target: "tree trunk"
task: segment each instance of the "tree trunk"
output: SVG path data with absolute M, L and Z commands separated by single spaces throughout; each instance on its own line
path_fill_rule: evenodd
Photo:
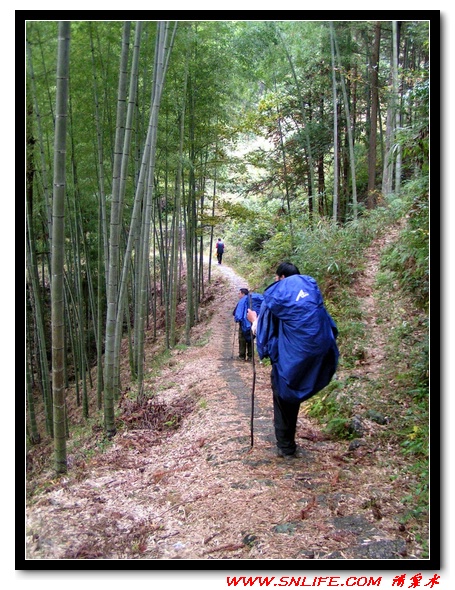
M 288 61 L 290 65 L 297 91 L 304 128 L 304 132 L 306 143 L 307 158 L 309 171 L 309 187 L 308 194 L 310 203 L 315 193 L 314 166 L 310 139 L 308 131 L 307 120 L 305 112 L 305 107 L 299 83 L 291 56 L 288 51 L 281 33 L 279 29 L 276 29 L 284 47 Z
M 93 88 L 95 107 L 95 116 L 97 139 L 97 151 L 98 173 L 100 216 L 99 238 L 102 242 L 104 255 L 104 263 L 105 285 L 106 289 L 109 282 L 108 274 L 109 268 L 109 250 L 107 226 L 106 211 L 106 201 L 104 185 L 104 155 L 102 129 L 100 118 L 98 93 L 96 71 L 95 64 L 94 47 L 92 31 L 92 23 L 89 21 L 89 27 L 91 47 L 93 74 Z M 98 280 L 101 281 L 101 275 Z
M 348 137 L 349 153 L 349 157 L 351 173 L 352 194 L 353 214 L 353 219 L 357 221 L 357 198 L 356 175 L 356 169 L 354 151 L 354 138 L 352 128 L 350 112 L 347 92 L 344 78 L 341 74 L 340 77 L 342 88 L 345 111 L 346 122 Z M 331 24 L 336 53 L 338 57 L 338 61 L 341 69 L 341 60 L 336 37 L 333 27 L 333 22 Z
M 385 142 L 383 167 L 382 186 L 382 192 L 384 196 L 388 196 L 392 193 L 393 173 L 393 161 L 391 145 L 392 145 L 393 125 L 393 107 L 390 100 L 387 110 Z
M 117 113 L 117 124 L 115 144 L 111 211 L 109 253 L 109 281 L 107 291 L 107 305 L 105 357 L 105 374 L 104 383 L 105 387 L 104 398 L 104 418 L 105 430 L 108 437 L 114 436 L 116 432 L 114 413 L 114 350 L 117 315 L 119 252 L 120 228 L 120 210 L 119 197 L 121 166 L 125 119 L 126 90 L 126 73 L 127 68 L 130 30 L 130 22 L 125 22 L 123 32 L 122 47 L 118 90 Z
M 368 164 L 368 185 L 367 208 L 372 210 L 376 205 L 377 201 L 376 182 L 377 135 L 378 103 L 378 82 L 379 58 L 380 44 L 381 24 L 378 20 L 375 27 L 375 38 L 371 66 L 371 106 L 370 129 L 369 145 Z
M 31 363 L 28 354 L 26 356 L 26 384 L 27 406 L 27 410 L 29 421 L 28 420 L 29 427 L 28 425 L 29 438 L 32 445 L 38 444 L 40 441 L 40 436 L 37 425 L 35 414 L 34 402 L 32 388 Z M 28 353 L 28 347 L 26 352 Z
M 211 214 L 213 219 L 215 216 L 216 196 L 217 184 L 217 177 L 218 167 L 217 163 L 218 153 L 218 131 L 217 133 L 215 143 L 215 165 L 213 185 L 212 205 Z M 210 232 L 209 255 L 208 280 L 209 284 L 211 281 L 211 272 L 212 256 L 214 233 L 214 228 L 213 223 L 210 226 Z
M 59 28 L 57 74 L 56 109 L 55 137 L 54 146 L 54 186 L 53 197 L 52 276 L 53 274 L 51 303 L 52 317 L 52 362 L 53 390 L 55 469 L 57 473 L 65 473 L 67 469 L 66 452 L 66 408 L 64 374 L 64 287 L 63 283 L 65 234 L 64 229 L 65 196 L 66 182 L 66 142 L 68 95 L 70 29 L 70 23 L 66 21 L 60 21 Z
M 396 21 L 392 21 L 393 27 L 393 89 L 395 116 L 395 139 L 397 130 L 400 128 L 401 124 L 399 90 L 398 66 L 399 60 L 399 34 L 400 24 Z M 395 172 L 395 194 L 399 194 L 401 186 L 401 172 L 402 150 L 401 145 L 399 142 L 397 145 L 396 165 Z
M 41 376 L 41 385 L 45 410 L 46 429 L 51 436 L 53 432 L 52 423 L 52 399 L 49 375 L 49 370 L 46 352 L 46 342 L 43 313 L 41 292 L 39 283 L 38 266 L 36 253 L 33 220 L 33 200 L 35 169 L 34 160 L 34 147 L 35 141 L 32 129 L 32 109 L 29 92 L 27 95 L 26 140 L 26 210 L 27 232 L 26 248 L 27 252 L 26 259 L 27 274 L 31 287 L 31 294 L 30 299 L 32 312 L 35 317 L 38 365 Z
M 137 352 L 138 364 L 138 396 L 143 397 L 144 355 L 145 321 L 147 294 L 147 281 L 149 265 L 149 250 L 151 209 L 154 190 L 155 165 L 159 110 L 164 82 L 170 51 L 167 45 L 169 23 L 160 21 L 157 26 L 156 58 L 154 75 L 150 125 L 151 131 L 151 140 L 149 166 L 148 174 L 149 178 L 145 198 L 145 204 L 143 213 L 144 219 L 143 232 L 141 238 L 141 244 L 142 256 L 140 274 L 139 309 L 139 318 Z
M 289 232 L 291 239 L 291 249 L 293 249 L 293 244 L 294 240 L 293 233 L 293 228 L 291 210 L 288 176 L 287 163 L 281 124 L 281 119 L 280 112 L 278 112 L 278 128 L 280 140 L 280 147 L 282 155 L 283 165 L 283 173 L 285 188 L 286 201 L 287 207 L 287 211 L 289 223 Z
M 37 97 L 31 50 L 30 44 L 27 42 L 27 67 L 29 74 L 31 83 L 30 86 L 33 97 L 33 108 L 37 125 L 38 133 L 38 144 L 40 152 L 42 183 L 43 187 L 47 226 L 47 237 L 50 243 L 52 232 L 52 220 L 51 199 L 49 187 L 48 174 L 44 149 L 44 142 L 40 114 Z
M 126 115 L 125 131 L 123 141 L 122 156 L 120 166 L 120 178 L 118 198 L 119 208 L 119 221 L 121 222 L 123 218 L 123 206 L 126 189 L 127 170 L 129 162 L 133 120 L 137 95 L 138 68 L 142 29 L 142 23 L 138 22 L 136 26 L 128 98 L 128 107 Z M 119 295 L 117 303 L 117 315 L 115 327 L 114 342 L 114 361 L 113 378 L 114 398 L 118 399 L 121 385 L 120 382 L 120 353 L 121 339 L 123 331 L 123 321 L 125 308 L 124 303 L 125 298 L 123 294 L 128 285 L 122 285 L 122 281 L 128 279 L 122 275 L 119 288 Z
M 333 197 L 333 223 L 337 224 L 338 191 L 338 182 L 339 184 L 338 173 L 339 169 L 338 164 L 338 112 L 337 99 L 336 76 L 335 56 L 334 37 L 333 23 L 331 21 L 330 26 L 330 31 L 332 66 L 332 79 L 333 101 L 334 124 L 333 131 L 334 160 L 333 169 L 334 178 Z
M 181 223 L 182 193 L 183 163 L 184 130 L 185 128 L 185 112 L 187 96 L 188 71 L 189 67 L 189 52 L 187 48 L 186 54 L 183 86 L 182 93 L 182 102 L 180 115 L 179 146 L 176 181 L 175 182 L 175 194 L 172 245 L 172 266 L 170 270 L 170 331 L 169 342 L 171 347 L 174 347 L 176 342 L 176 315 L 178 299 L 178 272 L 180 227 Z

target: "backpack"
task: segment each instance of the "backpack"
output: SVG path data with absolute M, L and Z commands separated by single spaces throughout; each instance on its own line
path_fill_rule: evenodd
M 339 355 L 336 339 L 338 334 L 337 326 L 324 305 L 322 295 L 314 278 L 306 275 L 293 275 L 269 286 L 264 292 L 264 303 L 258 323 L 256 337 L 259 358 L 269 357 L 272 363 L 272 368 L 279 395 L 282 399 L 300 402 L 309 398 L 328 385 L 336 371 Z
M 219 253 L 224 253 L 224 243 L 222 242 L 217 242 L 216 247 L 218 255 Z

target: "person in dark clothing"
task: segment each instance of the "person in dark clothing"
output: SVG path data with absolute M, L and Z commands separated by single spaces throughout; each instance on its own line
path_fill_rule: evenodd
M 280 264 L 276 272 L 275 283 L 266 288 L 263 295 L 264 299 L 259 314 L 249 309 L 246 316 L 252 324 L 252 332 L 256 335 L 259 358 L 269 357 L 272 363 L 271 382 L 274 412 L 274 424 L 278 455 L 285 458 L 295 457 L 297 449 L 295 438 L 297 419 L 301 403 L 321 390 L 329 383 L 336 371 L 339 354 L 336 342 L 338 331 L 336 325 L 324 305 L 322 296 L 316 282 L 311 276 L 301 275 L 296 266 L 288 262 Z
M 216 248 L 217 258 L 218 264 L 221 264 L 224 251 L 224 244 L 220 237 L 218 239 L 216 244 Z
M 248 305 L 247 300 L 242 300 L 249 294 L 249 290 L 246 288 L 240 288 L 238 292 L 239 300 L 233 312 L 234 318 L 236 323 L 239 323 L 239 330 L 238 337 L 239 351 L 238 360 L 244 360 L 251 361 L 252 357 L 252 342 L 251 335 L 247 341 L 244 333 L 242 323 L 243 318 Z

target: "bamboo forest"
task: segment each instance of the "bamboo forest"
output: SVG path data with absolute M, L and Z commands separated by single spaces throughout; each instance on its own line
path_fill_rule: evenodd
M 434 494 L 430 521 L 429 285 L 430 27 L 438 39 L 439 11 L 411 12 L 413 20 L 325 20 L 25 21 L 26 255 L 26 391 L 24 409 L 26 536 L 23 560 L 32 570 L 39 560 L 203 560 L 210 567 L 227 560 L 312 560 L 312 568 L 341 560 L 364 565 L 370 560 L 396 560 L 402 570 L 438 569 L 438 540 L 433 532 L 440 502 Z M 297 358 L 299 332 L 282 328 L 287 320 L 273 316 L 281 356 L 261 352 L 272 294 L 297 280 L 312 282 L 332 323 L 331 346 L 338 349 L 329 378 L 307 397 L 292 402 L 297 416 L 293 453 L 283 452 L 280 441 L 278 378 L 286 382 L 284 363 Z M 263 303 L 256 316 L 249 316 L 247 337 L 235 314 L 242 300 L 252 310 L 252 293 Z M 284 262 L 296 269 L 288 274 L 277 271 Z M 302 303 L 309 293 L 301 289 L 295 302 Z

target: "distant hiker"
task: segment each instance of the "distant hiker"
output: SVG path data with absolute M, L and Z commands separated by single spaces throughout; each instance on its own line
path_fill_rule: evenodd
M 314 278 L 301 274 L 295 265 L 286 262 L 279 265 L 276 272 L 275 282 L 266 288 L 263 295 L 264 300 L 259 313 L 249 308 L 247 318 L 252 324 L 252 333 L 256 335 L 259 359 L 269 357 L 272 363 L 271 380 L 274 410 L 274 424 L 278 455 L 282 457 L 296 457 L 295 433 L 300 404 L 324 388 L 331 380 L 337 368 L 339 353 L 336 342 L 338 331 L 335 323 L 325 307 L 322 295 Z
M 216 248 L 218 264 L 221 264 L 222 262 L 222 258 L 224 251 L 224 244 L 220 237 L 218 239 L 216 244 Z
M 235 322 L 239 323 L 239 334 L 238 338 L 239 344 L 239 354 L 238 359 L 241 360 L 251 361 L 253 352 L 252 351 L 252 346 L 251 323 L 247 318 L 247 312 L 250 305 L 253 309 L 259 312 L 263 299 L 262 295 L 255 293 L 250 293 L 247 288 L 240 288 L 238 294 L 239 300 L 233 312 Z

